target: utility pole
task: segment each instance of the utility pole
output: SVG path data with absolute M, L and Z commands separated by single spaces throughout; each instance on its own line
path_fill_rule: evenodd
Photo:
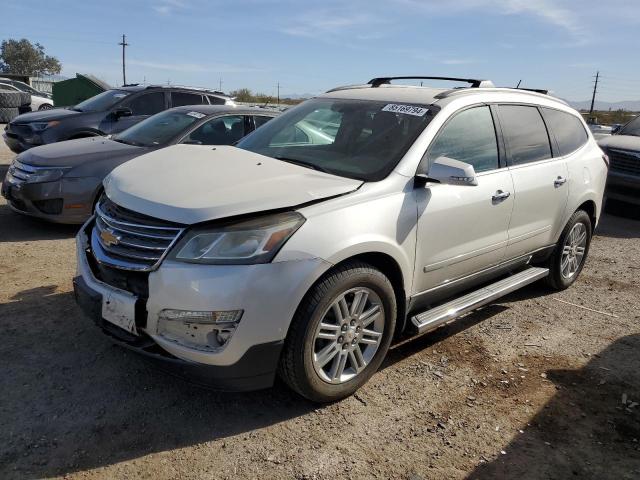
M 594 104 L 597 90 L 597 87 L 599 79 L 599 70 L 596 74 L 595 79 L 593 92 L 590 109 L 589 115 L 592 117 L 594 108 Z
M 219 80 L 219 91 L 222 92 L 222 88 L 223 82 L 221 77 Z
M 277 105 L 281 104 L 280 103 L 280 84 L 281 83 L 277 82 Z
M 122 67 L 123 81 L 123 85 L 126 85 L 126 81 L 125 60 L 125 48 L 130 45 L 126 42 L 126 36 L 124 33 L 122 36 L 122 40 L 118 45 L 122 45 Z

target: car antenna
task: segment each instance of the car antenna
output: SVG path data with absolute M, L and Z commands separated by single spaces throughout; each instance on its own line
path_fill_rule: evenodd
M 519 89 L 520 83 L 521 85 L 522 80 L 520 79 L 517 84 L 516 89 Z

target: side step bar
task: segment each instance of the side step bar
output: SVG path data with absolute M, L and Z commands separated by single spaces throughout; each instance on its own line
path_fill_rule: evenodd
M 545 277 L 550 273 L 548 268 L 530 267 L 518 273 L 444 304 L 411 317 L 411 321 L 416 328 L 419 334 L 432 330 L 478 308 L 533 282 Z

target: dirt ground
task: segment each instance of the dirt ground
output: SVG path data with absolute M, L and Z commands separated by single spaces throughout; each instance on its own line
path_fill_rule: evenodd
M 136 356 L 110 343 L 76 307 L 70 286 L 75 266 L 73 240 L 75 228 L 42 223 L 12 213 L 2 198 L 0 212 L 0 478 L 56 478 L 330 479 L 343 478 L 366 479 L 635 479 L 640 478 L 640 270 L 640 221 L 608 215 L 602 221 L 581 279 L 567 291 L 554 294 L 535 284 L 436 332 L 394 348 L 382 368 L 358 394 L 334 405 L 318 406 L 297 397 L 280 384 L 269 390 L 244 394 L 212 393 L 160 373 Z M 3 144 L 0 148 L 0 179 L 12 157 Z

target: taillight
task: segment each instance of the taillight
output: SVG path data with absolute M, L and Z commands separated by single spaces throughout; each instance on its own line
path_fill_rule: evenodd
M 603 153 L 602 158 L 607 168 L 608 170 L 610 166 L 610 160 L 608 156 L 609 155 L 604 154 Z

